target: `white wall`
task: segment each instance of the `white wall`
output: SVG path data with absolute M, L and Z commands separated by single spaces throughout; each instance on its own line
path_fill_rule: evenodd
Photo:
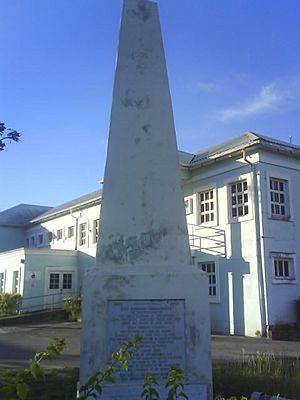
M 22 249 L 4 252 L 0 254 L 0 273 L 4 273 L 4 288 L 3 292 L 10 293 L 14 292 L 14 283 L 15 285 L 14 276 L 14 272 L 16 271 L 19 277 L 18 280 L 18 285 L 16 288 L 16 293 L 23 295 L 24 276 L 24 272 L 25 254 L 23 247 Z
M 26 234 L 26 239 L 29 240 L 29 247 L 47 247 L 54 249 L 58 249 L 75 250 L 77 245 L 77 250 L 78 250 L 91 256 L 95 257 L 96 251 L 96 244 L 94 236 L 93 225 L 95 220 L 99 219 L 100 211 L 100 205 L 95 205 L 88 208 L 84 208 L 80 211 L 61 216 L 46 222 L 44 222 L 40 225 L 38 224 L 29 228 Z M 85 223 L 87 224 L 86 239 L 86 243 L 81 246 L 80 239 L 80 225 Z M 74 236 L 70 238 L 68 236 L 68 228 L 74 226 Z M 57 236 L 57 231 L 62 229 L 62 237 L 60 240 Z M 52 241 L 48 243 L 48 235 L 50 231 L 52 234 Z M 39 244 L 39 235 L 43 235 L 43 243 Z M 76 223 L 78 224 L 77 229 L 77 244 L 76 242 Z M 32 238 L 34 238 L 35 245 L 32 244 Z

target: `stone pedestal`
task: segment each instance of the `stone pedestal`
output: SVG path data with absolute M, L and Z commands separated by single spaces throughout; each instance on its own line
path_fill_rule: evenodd
M 104 389 L 110 399 L 118 398 L 122 392 L 122 399 L 135 400 L 124 395 L 124 391 L 134 395 L 135 391 L 140 393 L 145 373 L 149 372 L 156 376 L 160 382 L 164 383 L 169 366 L 178 364 L 185 372 L 187 388 L 193 395 L 190 400 L 210 399 L 211 387 L 210 323 L 208 317 L 208 301 L 206 276 L 196 266 L 154 266 L 150 267 L 125 265 L 119 267 L 103 266 L 97 270 L 90 271 L 86 276 L 83 291 L 89 294 L 84 303 L 83 333 L 81 343 L 81 381 L 85 382 L 96 370 L 103 368 L 110 359 L 112 351 L 118 350 L 123 340 L 132 340 L 135 334 L 143 336 L 143 342 L 131 363 L 128 373 L 117 372 L 117 387 Z

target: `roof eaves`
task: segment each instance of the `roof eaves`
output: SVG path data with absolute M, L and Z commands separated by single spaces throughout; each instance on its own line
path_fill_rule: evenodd
M 54 208 L 52 213 L 51 210 L 43 215 L 43 214 L 38 217 L 31 220 L 30 223 L 44 222 L 60 216 L 66 215 L 71 212 L 75 212 L 92 205 L 100 204 L 101 202 L 101 195 L 98 197 L 96 197 L 80 203 L 74 204 L 68 207 L 60 209 L 56 211 L 55 212 L 55 208 Z

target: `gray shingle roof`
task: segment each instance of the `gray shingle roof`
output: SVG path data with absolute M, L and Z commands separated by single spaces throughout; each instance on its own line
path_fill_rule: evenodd
M 99 190 L 89 193 L 80 197 L 67 202 L 60 205 L 52 208 L 37 217 L 32 219 L 31 222 L 38 222 L 39 220 L 47 218 L 58 213 L 62 213 L 71 209 L 79 206 L 84 204 L 85 203 L 89 203 L 93 201 L 99 201 L 103 190 L 99 189 Z
M 30 220 L 42 214 L 52 208 L 51 207 L 45 206 L 25 204 L 21 204 L 0 212 L 0 225 L 25 225 L 30 222 Z
M 265 145 L 275 145 L 283 147 L 287 149 L 299 151 L 300 153 L 300 147 L 293 144 L 282 141 L 262 135 L 251 132 L 246 132 L 241 135 L 235 137 L 216 145 L 203 149 L 198 152 L 196 152 L 193 158 L 189 163 L 192 164 L 210 159 L 216 158 L 221 156 L 256 144 Z

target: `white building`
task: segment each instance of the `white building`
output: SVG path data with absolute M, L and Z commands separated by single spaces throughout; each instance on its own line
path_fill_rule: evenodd
M 300 296 L 299 270 L 300 250 L 300 208 L 297 202 L 297 195 L 300 191 L 300 147 L 255 134 L 247 132 L 240 136 L 195 154 L 180 153 L 182 176 L 182 186 L 185 200 L 193 261 L 208 273 L 211 308 L 212 332 L 217 333 L 247 335 L 266 334 L 269 328 L 276 324 L 296 321 L 294 303 Z M 100 190 L 54 208 L 39 209 L 35 206 L 27 206 L 35 213 L 29 218 L 24 204 L 0 213 L 0 291 L 19 292 L 26 298 L 36 296 L 36 298 L 24 301 L 24 308 L 51 302 L 57 294 L 79 291 L 84 267 L 92 265 L 95 259 L 96 247 L 99 231 L 99 221 L 101 194 Z M 17 207 L 21 213 L 16 216 Z

